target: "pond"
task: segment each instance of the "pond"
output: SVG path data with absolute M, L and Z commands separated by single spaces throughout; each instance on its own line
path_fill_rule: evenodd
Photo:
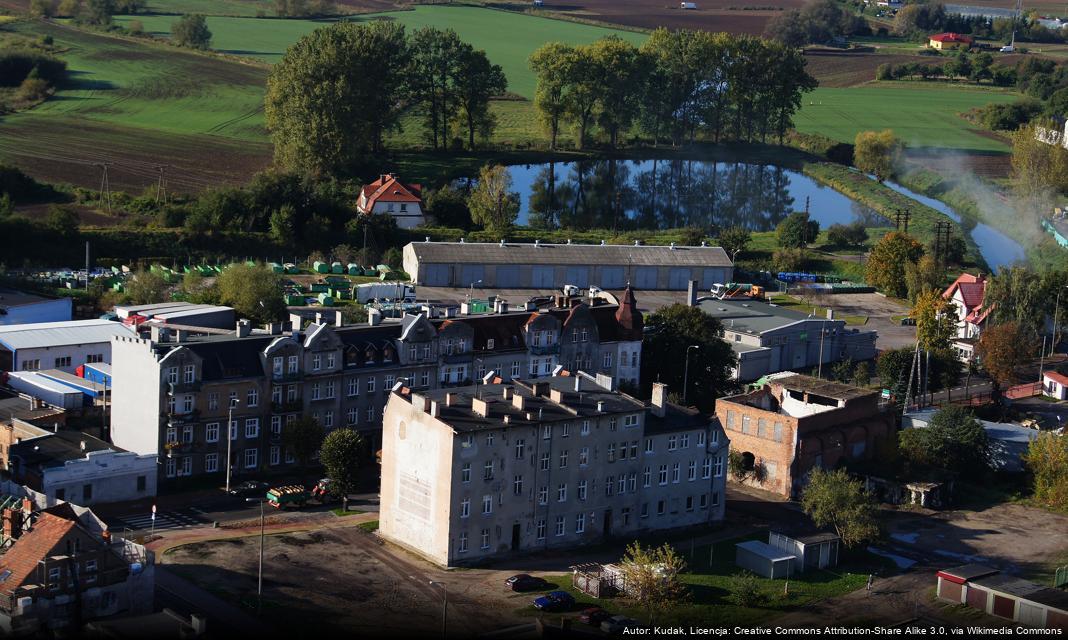
M 869 226 L 889 226 L 889 221 L 831 188 L 825 187 L 796 171 L 773 165 L 738 162 L 721 162 L 690 160 L 615 160 L 609 159 L 509 166 L 514 190 L 519 191 L 521 203 L 518 224 L 538 227 L 583 229 L 602 228 L 622 230 L 675 228 L 689 226 L 707 228 L 740 225 L 755 231 L 773 230 L 780 221 L 792 212 L 806 210 L 824 229 L 834 223 L 850 223 L 858 220 Z

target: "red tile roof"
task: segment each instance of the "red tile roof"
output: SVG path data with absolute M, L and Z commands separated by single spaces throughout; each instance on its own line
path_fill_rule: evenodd
M 959 290 L 966 308 L 969 313 L 981 307 L 985 297 L 985 289 L 987 281 L 985 277 L 981 275 L 974 275 L 967 273 L 963 273 L 943 292 L 943 297 L 948 299 L 953 297 L 957 290 Z
M 12 594 L 26 583 L 33 583 L 41 579 L 35 575 L 39 561 L 55 554 L 54 551 L 64 539 L 77 525 L 77 521 L 42 511 L 31 530 L 20 536 L 0 559 L 0 593 Z M 6 578 L 2 576 L 10 571 Z
M 930 36 L 928 40 L 933 41 L 947 43 L 955 43 L 957 42 L 970 44 L 974 42 L 974 39 L 968 36 L 951 32 L 947 32 Z
M 1043 377 L 1050 380 L 1054 381 L 1063 386 L 1068 386 L 1068 376 L 1056 372 L 1048 371 L 1043 373 Z
M 421 184 L 405 184 L 400 182 L 393 173 L 380 176 L 376 181 L 364 186 L 361 191 L 361 199 L 363 203 L 360 209 L 367 214 L 372 211 L 377 202 L 421 203 Z

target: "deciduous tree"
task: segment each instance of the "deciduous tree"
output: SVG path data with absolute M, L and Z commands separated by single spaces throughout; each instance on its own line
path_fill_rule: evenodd
M 132 304 L 150 304 L 162 302 L 166 299 L 169 290 L 169 286 L 162 276 L 155 272 L 147 270 L 141 270 L 131 275 L 125 282 L 125 292 Z
M 497 123 L 489 109 L 490 98 L 504 93 L 507 88 L 507 80 L 500 66 L 491 63 L 484 50 L 477 50 L 465 43 L 460 49 L 458 65 L 460 72 L 456 82 L 456 97 L 459 110 L 457 116 L 467 129 L 469 149 L 474 149 L 476 132 L 488 139 Z
M 488 230 L 501 234 L 511 228 L 515 221 L 519 210 L 519 193 L 511 191 L 512 179 L 506 167 L 499 165 L 486 165 L 481 168 L 477 186 L 472 191 L 468 199 L 468 204 L 473 222 Z
M 703 409 L 711 409 L 716 398 L 721 397 L 734 388 L 731 372 L 737 360 L 729 345 L 722 338 L 723 327 L 719 320 L 704 313 L 699 308 L 676 304 L 658 310 L 647 317 L 645 323 L 646 331 L 643 347 L 641 373 L 643 392 L 650 392 L 653 383 L 658 381 L 668 384 L 671 389 L 682 391 L 685 366 L 680 365 L 689 356 L 688 401 Z M 698 345 L 697 350 L 686 350 L 691 345 Z
M 665 543 L 659 547 L 643 547 L 637 540 L 628 545 L 620 564 L 628 589 L 628 593 L 632 594 L 638 605 L 645 608 L 651 623 L 655 609 L 665 608 L 682 601 L 688 597 L 689 591 L 679 578 L 685 570 L 687 564 L 670 544 Z
M 894 177 L 902 163 L 903 154 L 905 147 L 904 143 L 895 136 L 892 130 L 888 129 L 881 132 L 865 131 L 857 134 L 854 143 L 854 163 L 857 168 L 866 173 L 873 174 L 880 183 Z
M 923 254 L 923 246 L 911 236 L 901 232 L 893 231 L 884 236 L 872 249 L 865 267 L 866 279 L 867 283 L 878 288 L 887 294 L 897 297 L 904 297 L 908 294 L 905 276 L 906 266 L 917 261 Z
M 293 455 L 301 466 L 307 466 L 311 459 L 323 444 L 324 436 L 324 430 L 317 420 L 309 416 L 300 416 L 296 420 L 284 423 L 282 433 L 282 440 L 288 452 Z
M 320 452 L 320 460 L 332 483 L 332 489 L 342 496 L 346 496 L 356 490 L 358 486 L 359 476 L 360 456 L 364 446 L 364 441 L 357 431 L 346 428 L 331 431 L 323 440 Z
M 976 354 L 983 368 L 991 378 L 995 392 L 1012 385 L 1015 380 L 1015 372 L 1017 367 L 1025 363 L 1035 350 L 1033 337 L 1016 322 L 1009 322 L 1002 324 L 989 326 L 983 330 L 976 346 Z
M 540 121 L 550 135 L 549 150 L 555 149 L 561 125 L 566 113 L 569 102 L 567 94 L 570 84 L 571 73 L 569 67 L 575 54 L 573 46 L 558 42 L 549 42 L 538 48 L 529 58 L 530 67 L 537 77 L 537 86 L 534 99 L 534 104 Z
M 722 247 L 727 254 L 734 258 L 736 254 L 745 250 L 751 240 L 751 232 L 743 226 L 734 225 L 721 231 L 717 239 L 718 244 Z
M 899 434 L 899 450 L 904 459 L 915 465 L 944 469 L 955 473 L 982 474 L 990 468 L 990 445 L 986 431 L 967 409 L 956 405 L 949 405 L 935 413 L 927 427 L 904 429 Z
M 200 14 L 188 14 L 183 16 L 172 26 L 171 33 L 174 42 L 180 46 L 203 50 L 209 48 L 212 40 L 212 34 L 207 25 L 206 18 Z
M 1024 458 L 1033 477 L 1034 499 L 1044 506 L 1062 511 L 1068 511 L 1068 436 L 1046 432 L 1041 434 L 1029 444 L 1028 450 Z
M 276 321 L 282 318 L 285 312 L 285 306 L 280 278 L 268 266 L 261 264 L 252 265 L 236 264 L 225 269 L 218 277 L 217 284 L 221 303 L 233 307 L 239 316 L 257 324 L 264 324 Z
M 852 479 L 844 469 L 826 471 L 817 466 L 809 472 L 807 483 L 802 491 L 801 506 L 817 527 L 832 526 L 847 547 L 852 548 L 874 540 L 878 537 L 879 531 L 874 500 L 864 489 L 863 483 Z
M 819 223 L 815 220 L 811 220 L 808 214 L 803 212 L 794 212 L 784 219 L 776 226 L 776 240 L 779 247 L 786 248 L 804 248 L 817 239 L 819 232 Z
M 928 289 L 918 297 L 909 315 L 916 321 L 918 345 L 921 350 L 948 351 L 950 347 L 950 340 L 956 335 L 956 323 L 957 317 L 953 302 L 943 297 L 938 290 Z

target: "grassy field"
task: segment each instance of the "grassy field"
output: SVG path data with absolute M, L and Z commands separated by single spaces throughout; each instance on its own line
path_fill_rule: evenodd
M 999 140 L 989 138 L 977 132 L 958 114 L 992 102 L 1005 103 L 1015 101 L 1019 96 L 1011 92 L 931 83 L 882 83 L 875 85 L 838 89 L 819 88 L 804 97 L 802 108 L 795 118 L 797 130 L 808 133 L 819 133 L 843 142 L 852 142 L 859 131 L 891 128 L 911 147 L 941 147 L 972 151 L 1008 151 L 1007 145 Z
M 556 40 L 576 44 L 588 43 L 609 35 L 615 35 L 639 45 L 646 37 L 641 34 L 470 6 L 418 6 L 412 11 L 391 12 L 361 16 L 353 20 L 389 19 L 396 20 L 412 30 L 428 26 L 455 29 L 461 38 L 486 51 L 490 60 L 504 68 L 510 91 L 532 98 L 536 81 L 527 65 L 528 56 L 543 43 Z M 268 62 L 276 62 L 290 44 L 329 21 L 299 20 L 266 20 L 251 18 L 210 17 L 207 22 L 213 34 L 213 48 L 226 53 L 252 57 Z M 142 20 L 146 31 L 159 35 L 169 35 L 171 25 L 178 17 L 156 15 L 118 18 L 120 25 L 134 19 Z

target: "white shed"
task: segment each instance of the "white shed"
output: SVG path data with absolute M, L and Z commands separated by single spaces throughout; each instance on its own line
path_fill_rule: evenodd
M 1068 376 L 1055 372 L 1043 372 L 1043 394 L 1057 400 L 1064 400 L 1068 399 Z
M 796 556 L 784 552 L 758 540 L 751 540 L 736 544 L 736 565 L 753 572 L 758 575 L 771 579 L 787 577 L 790 573 L 790 564 L 796 560 Z

